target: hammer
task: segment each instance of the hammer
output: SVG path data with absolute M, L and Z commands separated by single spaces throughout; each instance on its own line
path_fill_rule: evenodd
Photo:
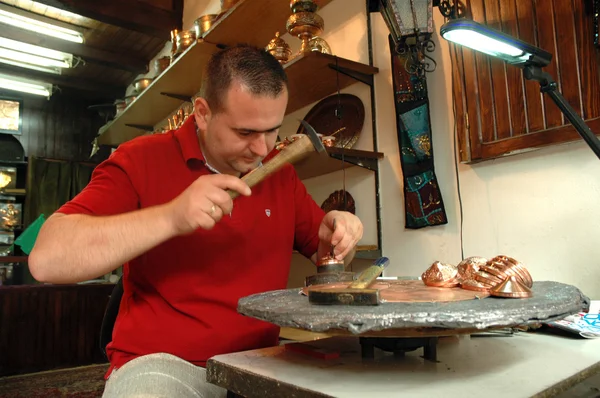
M 315 152 L 322 156 L 328 157 L 326 150 L 321 140 L 312 126 L 307 121 L 300 120 L 306 131 L 306 136 L 301 136 L 290 144 L 286 146 L 276 155 L 264 164 L 245 175 L 242 179 L 251 188 L 261 182 L 269 176 L 277 171 L 287 163 L 293 164 L 304 158 L 313 152 Z M 237 191 L 228 190 L 229 195 L 233 200 L 240 195 Z
M 389 259 L 386 257 L 381 257 L 373 262 L 371 266 L 359 274 L 356 280 L 351 283 L 347 288 L 340 289 L 338 288 L 308 289 L 308 298 L 310 303 L 321 305 L 332 305 L 336 304 L 349 305 L 379 305 L 379 289 L 367 289 L 370 286 L 389 264 Z

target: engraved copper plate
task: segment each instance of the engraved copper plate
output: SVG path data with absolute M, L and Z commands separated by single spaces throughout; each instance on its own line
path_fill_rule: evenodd
M 382 302 L 449 302 L 469 300 L 488 297 L 490 293 L 479 291 L 475 291 L 458 288 L 443 288 L 426 286 L 421 280 L 400 280 L 398 281 L 378 281 L 369 287 L 371 289 L 380 289 L 380 297 Z M 308 289 L 317 290 L 339 289 L 348 287 L 348 283 L 333 283 L 325 285 L 313 285 L 308 288 L 302 288 L 302 294 L 307 295 Z
M 307 114 L 304 119 L 307 122 L 320 134 L 324 136 L 332 136 L 336 138 L 334 144 L 335 147 L 351 149 L 357 141 L 362 131 L 365 118 L 365 113 L 364 106 L 360 98 L 354 95 L 348 94 L 335 94 L 322 100 L 313 107 Z M 297 132 L 299 134 L 305 134 L 304 128 L 301 124 Z M 341 110 L 341 118 L 335 113 L 339 106 Z

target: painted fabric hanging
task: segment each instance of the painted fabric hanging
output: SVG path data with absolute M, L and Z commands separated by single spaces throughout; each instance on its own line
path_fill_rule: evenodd
M 390 37 L 390 49 L 392 56 L 392 70 L 396 115 L 397 131 L 401 163 L 404 179 L 405 221 L 405 228 L 415 229 L 437 225 L 447 224 L 447 218 L 442 197 L 435 173 L 430 117 L 429 104 L 427 93 L 426 79 L 424 73 L 410 73 L 406 70 L 414 71 L 409 64 L 412 60 L 408 54 L 398 54 L 394 49 L 394 45 Z

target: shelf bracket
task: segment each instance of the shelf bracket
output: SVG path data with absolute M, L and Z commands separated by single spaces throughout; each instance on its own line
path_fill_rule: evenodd
M 378 171 L 378 159 L 374 158 L 362 157 L 347 155 L 343 155 L 343 161 L 350 163 L 356 166 L 362 167 L 372 171 Z M 334 158 L 338 160 L 342 161 L 342 153 L 330 153 L 329 155 Z
M 338 72 L 350 77 L 363 83 L 369 85 L 367 86 L 373 87 L 374 79 L 372 75 L 361 73 L 348 68 L 337 66 L 333 64 L 329 64 L 329 67 Z
M 143 130 L 148 131 L 153 131 L 154 129 L 154 127 L 153 126 L 134 124 L 125 124 L 126 126 Z
M 165 96 L 183 101 L 187 102 L 191 102 L 191 96 L 178 94 L 165 92 L 160 92 L 160 94 Z

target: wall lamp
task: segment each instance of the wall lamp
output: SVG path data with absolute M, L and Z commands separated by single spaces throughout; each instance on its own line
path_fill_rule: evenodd
M 501 59 L 509 64 L 523 69 L 523 74 L 526 79 L 536 81 L 540 84 L 541 92 L 548 94 L 600 160 L 600 141 L 583 120 L 559 92 L 557 84 L 549 73 L 541 69 L 548 65 L 552 58 L 552 54 L 504 33 L 470 20 L 458 19 L 445 23 L 440 29 L 441 36 L 446 40 Z

